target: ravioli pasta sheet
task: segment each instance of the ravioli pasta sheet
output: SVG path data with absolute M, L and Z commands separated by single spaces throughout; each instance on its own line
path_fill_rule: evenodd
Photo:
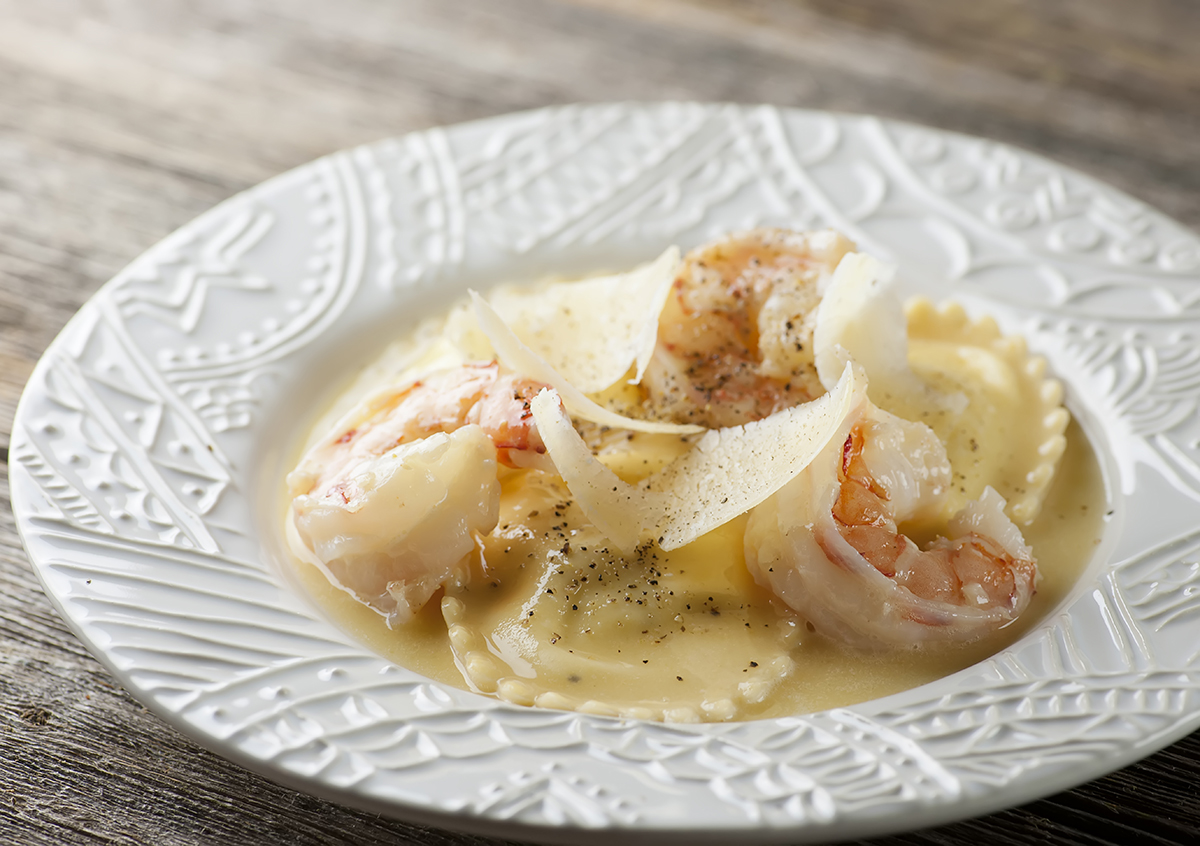
M 728 719 L 754 710 L 795 667 L 790 651 L 800 636 L 797 623 L 777 613 L 741 563 L 741 521 L 723 526 L 680 555 L 647 546 L 631 557 L 620 554 L 584 517 L 565 485 L 546 476 L 525 475 L 506 484 L 499 526 L 482 544 L 480 571 L 464 586 L 448 590 L 442 605 L 455 658 L 470 686 L 512 702 L 620 716 L 681 721 Z
M 1013 575 L 1033 572 L 1033 551 L 1000 510 L 1040 539 L 1041 511 L 1083 503 L 1074 523 L 1091 527 L 1083 491 L 1052 484 L 1065 450 L 1072 468 L 1086 464 L 1086 446 L 1069 451 L 1061 388 L 1019 338 L 1006 338 L 989 319 L 971 320 L 958 306 L 916 301 L 904 313 L 887 269 L 836 234 L 761 230 L 729 236 L 681 257 L 674 247 L 640 269 L 589 280 L 505 288 L 457 305 L 356 382 L 358 405 L 342 400 L 291 477 L 287 538 L 331 586 L 381 614 L 372 642 L 445 643 L 445 680 L 518 704 L 668 721 L 745 719 L 855 701 L 925 681 L 970 660 L 1012 633 L 957 630 L 952 615 L 909 619 L 893 633 L 878 625 L 871 643 L 909 657 L 880 661 L 845 642 L 820 610 L 823 582 L 787 573 L 808 566 L 793 550 L 834 558 L 837 544 L 850 544 L 867 564 L 873 597 L 887 603 L 895 590 L 934 591 L 937 574 L 949 567 L 966 587 L 920 607 L 1003 602 Z M 975 618 L 1011 620 L 1021 613 L 1031 593 L 1011 590 L 1013 607 Z M 802 501 L 822 518 L 809 521 L 785 510 Z M 918 640 L 952 644 L 917 650 L 902 632 L 919 631 Z M 777 586 L 804 584 L 803 602 Z M 423 635 L 406 641 L 406 628 L 420 625 Z M 838 590 L 860 590 L 853 575 Z M 461 441 L 486 460 L 469 460 Z M 422 653 L 422 668 L 443 661 Z
M 907 305 L 910 367 L 923 380 L 947 393 L 958 392 L 968 400 L 962 409 L 921 409 L 903 401 L 881 403 L 882 407 L 902 417 L 921 420 L 930 426 L 944 443 L 955 477 L 943 508 L 947 517 L 981 495 L 988 484 L 1007 500 L 1006 512 L 1019 524 L 1028 525 L 1038 516 L 1066 445 L 1065 432 L 1070 419 L 1064 406 L 1062 384 L 1046 375 L 1046 360 L 1029 354 L 1023 337 L 1002 335 L 992 318 L 970 319 L 961 306 L 952 302 L 938 306 L 921 298 Z

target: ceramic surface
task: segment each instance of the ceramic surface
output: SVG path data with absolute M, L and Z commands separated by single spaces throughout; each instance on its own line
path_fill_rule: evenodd
M 99 291 L 55 341 L 32 377 L 15 421 L 10 460 L 13 507 L 33 564 L 64 619 L 134 695 L 200 743 L 273 778 L 311 792 L 405 818 L 559 842 L 610 842 L 615 828 L 630 842 L 818 840 L 920 826 L 1010 805 L 1092 778 L 1166 744 L 1200 725 L 1200 240 L 1173 222 L 1089 178 L 1000 144 L 877 119 L 762 107 L 621 104 L 556 108 L 415 134 L 328 156 L 229 200 L 151 249 Z M 523 708 L 440 686 L 373 655 L 330 624 L 287 579 L 278 535 L 280 478 L 320 404 L 388 338 L 472 287 L 545 275 L 623 269 L 675 242 L 686 248 L 730 229 L 763 225 L 839 228 L 871 253 L 900 264 L 903 291 L 959 300 L 1025 336 L 1067 386 L 1070 406 L 1102 455 L 1113 508 L 1092 565 L 1068 600 L 1015 646 L 963 672 L 892 698 L 794 718 L 734 724 L 663 725 Z

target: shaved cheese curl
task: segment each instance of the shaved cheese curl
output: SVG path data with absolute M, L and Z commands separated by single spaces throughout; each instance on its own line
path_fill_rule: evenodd
M 650 296 L 643 300 L 645 307 L 645 318 L 633 346 L 636 369 L 634 377 L 628 381 L 631 385 L 640 383 L 652 357 L 657 340 L 659 319 L 682 262 L 678 247 L 672 245 L 653 263 L 628 275 L 632 278 L 638 274 L 634 281 L 651 292 Z
M 833 391 L 811 402 L 744 425 L 709 431 L 691 450 L 635 487 L 622 481 L 590 453 L 552 393 L 544 390 L 531 404 L 536 423 L 553 462 L 589 520 L 599 527 L 625 553 L 631 552 L 644 537 L 654 538 L 664 550 L 679 548 L 758 505 L 800 474 L 833 438 L 856 407 L 865 400 L 866 382 L 860 371 L 848 364 Z
M 644 531 L 655 524 L 662 509 L 661 496 L 650 494 L 626 483 L 595 457 L 574 428 L 557 393 L 551 390 L 542 390 L 530 404 L 541 437 L 552 460 L 580 507 L 596 527 L 625 554 L 634 553 Z
M 819 378 L 827 390 L 837 380 L 848 358 L 861 366 L 870 380 L 875 402 L 884 407 L 887 395 L 911 397 L 928 406 L 960 413 L 968 402 L 963 394 L 943 394 L 926 385 L 909 366 L 907 324 L 900 299 L 893 285 L 896 269 L 862 253 L 848 253 L 842 258 L 827 285 L 818 311 L 813 337 L 813 349 Z
M 892 286 L 896 268 L 863 253 L 850 253 L 842 258 L 826 287 L 818 312 L 813 342 L 817 369 L 822 383 L 828 390 L 840 375 L 844 363 L 832 351 L 840 345 L 874 379 L 889 375 L 894 381 L 905 382 L 916 378 L 907 367 L 907 339 L 902 305 Z M 905 388 L 920 390 L 917 386 L 905 383 Z
M 763 502 L 802 472 L 838 432 L 852 411 L 865 400 L 866 382 L 860 371 L 848 363 L 833 390 L 817 399 L 740 426 L 708 431 L 694 449 L 643 482 L 644 489 L 667 493 L 667 508 L 654 532 L 664 550 L 679 548 Z
M 471 295 L 477 321 L 504 365 L 521 375 L 552 387 L 558 392 L 564 405 L 572 414 L 602 425 L 636 431 L 675 434 L 686 434 L 704 431 L 703 427 L 690 424 L 675 424 L 629 418 L 611 411 L 594 402 L 553 368 L 550 364 L 520 341 L 499 315 L 484 298 L 472 289 Z
M 488 296 L 491 304 L 522 342 L 553 366 L 565 378 L 586 394 L 600 393 L 615 384 L 634 367 L 630 384 L 638 384 L 653 354 L 657 339 L 659 318 L 680 267 L 680 251 L 673 245 L 655 260 L 625 273 L 568 282 L 558 282 L 533 290 L 498 289 Z

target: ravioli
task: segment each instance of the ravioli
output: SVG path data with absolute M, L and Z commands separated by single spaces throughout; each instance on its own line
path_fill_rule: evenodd
M 689 721 L 746 718 L 795 668 L 790 652 L 799 639 L 799 625 L 773 608 L 767 595 L 753 583 L 741 557 L 743 519 L 730 522 L 681 551 L 672 554 L 649 545 L 630 557 L 620 554 L 584 516 L 563 483 L 545 474 L 524 474 L 506 483 L 497 530 L 482 540 L 479 569 L 465 586 L 449 590 L 441 603 L 457 664 L 472 687 L 515 703 L 628 717 Z
M 991 485 L 1007 501 L 1006 514 L 1025 526 L 1035 518 L 1066 444 L 1063 435 L 1070 417 L 1062 405 L 1062 385 L 1046 376 L 1045 360 L 1028 354 L 1023 338 L 1002 336 L 993 319 L 970 320 L 960 305 L 949 303 L 939 308 L 920 298 L 904 309 L 891 284 L 895 270 L 863 254 L 848 254 L 837 267 L 819 307 L 814 342 L 817 371 L 826 388 L 832 388 L 847 357 L 862 366 L 871 383 L 870 398 L 877 406 L 902 418 L 930 425 L 945 446 L 954 476 L 940 513 L 929 524 L 937 527 Z
M 1060 382 L 1046 376 L 1046 360 L 1029 354 L 1023 337 L 1002 335 L 992 318 L 970 319 L 960 305 L 950 302 L 937 307 L 927 300 L 917 300 L 908 305 L 908 364 L 921 379 L 945 393 L 960 393 L 968 398 L 963 409 L 925 409 L 899 399 L 879 403 L 886 411 L 928 424 L 944 443 L 954 476 L 942 513 L 948 516 L 979 496 L 988 484 L 1007 500 L 1006 512 L 1017 524 L 1028 525 L 1038 516 L 1066 444 L 1064 433 L 1071 417 L 1062 405 L 1063 393 Z

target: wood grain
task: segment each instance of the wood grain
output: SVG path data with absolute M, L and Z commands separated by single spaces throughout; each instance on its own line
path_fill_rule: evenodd
M 460 0 L 264 0 L 254 3 L 169 0 L 0 0 L 0 462 L 6 466 L 14 407 L 34 364 L 51 339 L 96 288 L 144 249 L 219 201 L 261 180 L 333 150 L 425 127 L 554 103 L 631 99 L 731 100 L 871 112 L 997 138 L 1052 156 L 1122 188 L 1194 227 L 1200 227 L 1200 5 L 1188 0 L 1043 0 L 948 3 L 943 0 L 504 0 L 482 3 Z M 194 746 L 132 700 L 64 627 L 28 567 L 11 515 L 5 471 L 0 494 L 0 842 L 93 844 L 276 843 L 460 844 L 497 842 L 387 821 L 276 786 Z M 1029 806 L 933 830 L 879 840 L 889 844 L 1195 842 L 1200 836 L 1195 787 L 1200 769 L 1200 735 L 1113 775 Z

